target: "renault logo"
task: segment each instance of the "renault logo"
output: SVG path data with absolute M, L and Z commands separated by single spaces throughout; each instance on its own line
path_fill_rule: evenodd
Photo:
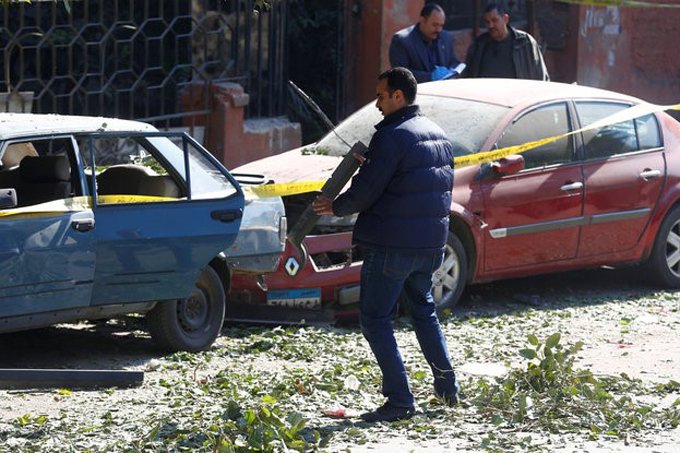
M 290 276 L 295 276 L 299 270 L 300 266 L 296 259 L 293 257 L 289 257 L 286 262 L 284 267 L 287 272 Z

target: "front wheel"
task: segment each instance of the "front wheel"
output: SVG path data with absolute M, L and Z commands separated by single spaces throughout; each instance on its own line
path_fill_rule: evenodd
M 191 295 L 185 299 L 160 301 L 146 316 L 150 333 L 152 337 L 161 348 L 175 352 L 181 350 L 193 352 L 208 349 L 217 337 L 221 329 L 225 315 L 225 293 L 219 276 L 209 265 L 201 270 Z
M 659 228 L 654 244 L 651 256 L 646 263 L 646 269 L 649 277 L 654 281 L 666 287 L 675 288 L 680 287 L 680 205 L 669 212 Z
M 433 287 L 432 294 L 439 313 L 446 309 L 451 309 L 456 305 L 462 294 L 466 284 L 468 273 L 468 265 L 466 253 L 462 243 L 454 233 L 449 231 L 445 248 L 443 264 L 435 272 L 433 276 Z

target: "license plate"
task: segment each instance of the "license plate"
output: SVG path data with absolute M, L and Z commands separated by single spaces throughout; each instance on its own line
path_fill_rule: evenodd
M 321 309 L 321 292 L 320 288 L 313 288 L 309 289 L 272 290 L 267 292 L 267 305 L 280 306 L 292 308 L 315 309 Z

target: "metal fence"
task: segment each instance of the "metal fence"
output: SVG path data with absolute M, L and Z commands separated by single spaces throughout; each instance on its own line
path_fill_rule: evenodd
M 4 93 L 0 92 L 0 110 L 109 116 L 154 122 L 161 128 L 191 123 L 191 118 L 208 112 L 210 105 L 209 89 L 195 89 L 220 82 L 238 82 L 252 98 L 245 114 L 250 117 L 273 116 L 283 114 L 286 90 L 285 64 L 286 2 L 282 0 L 266 11 L 254 11 L 254 0 L 84 0 L 69 2 L 71 10 L 67 11 L 63 2 L 32 2 L 4 6 L 1 11 L 0 47 L 2 58 Z

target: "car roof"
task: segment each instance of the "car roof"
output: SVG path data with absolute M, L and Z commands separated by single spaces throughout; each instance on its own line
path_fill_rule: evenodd
M 96 132 L 113 131 L 121 132 L 125 131 L 138 132 L 157 132 L 156 128 L 146 123 L 134 121 L 111 118 L 68 115 L 46 114 L 6 113 L 0 113 L 0 140 L 31 135 Z
M 640 99 L 631 96 L 602 89 L 582 85 L 519 79 L 471 78 L 422 83 L 418 85 L 418 94 L 468 99 L 513 108 L 519 105 L 527 105 L 535 103 L 567 98 L 598 99 L 616 100 L 639 103 Z

